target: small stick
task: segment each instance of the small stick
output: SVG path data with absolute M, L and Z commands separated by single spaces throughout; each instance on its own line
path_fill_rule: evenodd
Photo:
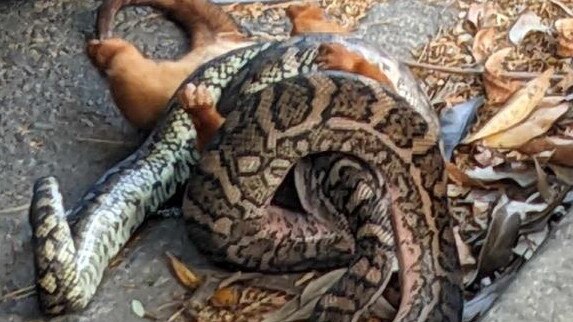
M 573 11 L 566 5 L 562 2 L 558 0 L 550 0 L 552 3 L 559 7 L 564 11 L 570 16 L 573 16 Z
M 36 290 L 32 290 L 26 293 L 21 294 L 12 298 L 14 300 L 18 300 L 29 297 L 36 294 Z
M 26 205 L 22 205 L 8 208 L 2 209 L 0 210 L 0 214 L 6 214 L 26 210 L 29 208 L 29 204 L 24 204 Z
M 484 73 L 484 68 L 472 68 L 450 67 L 424 63 L 420 63 L 415 61 L 409 60 L 402 60 L 402 63 L 410 67 L 422 68 L 425 69 L 434 70 L 447 73 L 462 75 L 480 75 Z M 541 73 L 533 72 L 517 72 L 508 71 L 500 73 L 500 77 L 504 77 L 518 79 L 532 79 L 537 77 L 541 75 Z M 561 80 L 566 76 L 557 74 L 559 75 L 553 75 L 551 79 L 554 80 Z
M 77 140 L 81 142 L 88 142 L 101 143 L 114 145 L 129 146 L 129 147 L 138 145 L 137 144 L 137 143 L 132 142 L 120 141 L 111 140 L 95 138 L 83 137 L 76 137 L 76 141 Z
M 156 308 L 154 311 L 161 311 L 168 308 L 182 304 L 181 303 L 181 301 L 171 301 L 173 302 L 168 302 Z
M 17 299 L 24 295 L 28 296 L 35 293 L 35 285 L 30 285 L 28 286 L 27 286 L 5 294 L 0 297 L 0 302 L 13 298 Z M 32 293 L 30 294 L 27 293 Z
M 167 321 L 167 322 L 171 322 L 173 321 L 180 316 L 185 309 L 185 307 L 183 307 L 180 309 L 171 316 Z

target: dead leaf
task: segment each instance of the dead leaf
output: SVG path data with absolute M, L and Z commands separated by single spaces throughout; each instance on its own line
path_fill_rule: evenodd
M 512 169 L 506 170 L 497 170 L 492 167 L 481 168 L 477 167 L 476 168 L 465 171 L 465 174 L 469 176 L 469 178 L 482 181 L 483 182 L 493 182 L 505 179 L 510 179 L 518 183 L 522 187 L 527 187 L 535 183 L 536 179 L 536 174 L 534 170 L 516 171 Z
M 258 278 L 262 276 L 263 276 L 263 274 L 255 272 L 250 273 L 246 273 L 239 271 L 221 281 L 219 285 L 218 284 L 218 288 L 224 288 L 232 284 L 237 282 L 250 280 Z
M 552 126 L 554 122 L 567 112 L 569 107 L 567 103 L 563 103 L 563 104 L 549 108 L 542 108 L 535 110 L 526 121 L 505 131 L 484 138 L 483 143 L 484 146 L 492 148 L 501 148 L 505 149 L 510 148 L 515 148 L 521 146 L 534 138 L 546 133 Z
M 495 28 L 486 28 L 478 31 L 474 38 L 472 49 L 472 53 L 477 62 L 480 63 L 484 61 L 492 52 L 496 44 L 496 36 L 498 33 Z
M 471 253 L 471 248 L 466 244 L 463 241 L 459 234 L 459 227 L 454 227 L 453 232 L 454 230 L 454 236 L 456 244 L 458 250 L 458 254 L 461 266 L 470 266 L 475 265 L 477 261 L 476 260 Z
M 495 134 L 508 129 L 513 126 L 521 122 L 528 117 L 541 101 L 550 85 L 550 79 L 553 74 L 553 68 L 550 68 L 536 78 L 527 83 L 525 87 L 516 92 L 499 112 L 493 117 L 476 133 L 467 138 L 464 143 L 468 143 Z
M 474 122 L 478 108 L 482 106 L 484 102 L 483 96 L 479 96 L 468 101 L 443 110 L 440 116 L 440 126 L 442 134 L 442 139 L 444 143 L 444 157 L 446 160 L 450 160 L 454 150 L 461 140 L 467 133 L 472 123 Z
M 479 201 L 487 203 L 493 203 L 497 201 L 500 197 L 500 191 L 496 190 L 483 190 L 473 189 L 463 200 L 463 201 L 471 204 L 475 202 Z
M 468 187 L 463 187 L 457 184 L 448 184 L 447 187 L 447 193 L 448 197 L 453 198 L 460 198 L 464 196 L 470 192 L 472 188 Z
M 536 155 L 545 151 L 554 151 L 550 158 L 550 162 L 566 166 L 573 167 L 573 139 L 565 139 L 551 136 L 553 137 L 545 137 L 532 140 L 518 149 L 519 152 L 529 155 Z
M 566 101 L 567 97 L 565 96 L 545 96 L 540 103 L 538 107 L 539 108 L 547 108 L 554 107 Z
M 513 252 L 518 255 L 521 256 L 527 260 L 531 258 L 531 257 L 537 249 L 547 238 L 548 233 L 549 229 L 545 224 L 542 230 L 537 232 L 533 232 L 529 234 L 521 236 L 516 246 L 514 247 Z
M 507 211 L 511 213 L 519 213 L 522 222 L 527 221 L 529 216 L 533 213 L 538 213 L 547 210 L 547 204 L 543 203 L 534 203 L 528 200 L 525 201 L 511 200 L 506 206 Z
M 573 69 L 567 64 L 563 66 L 563 70 L 565 74 L 564 78 L 555 85 L 555 88 L 560 90 L 561 94 L 566 94 L 568 90 L 572 87 L 573 87 Z
M 476 30 L 478 30 L 480 26 L 480 21 L 482 18 L 484 14 L 485 8 L 483 3 L 480 3 L 472 2 L 467 12 L 466 16 L 466 20 L 471 23 L 473 28 Z
M 301 295 L 296 297 L 287 303 L 278 310 L 266 316 L 263 322 L 281 322 L 294 321 L 308 319 L 320 297 L 323 294 L 337 282 L 348 269 L 346 268 L 342 268 L 327 273 L 316 279 L 308 283 Z
M 510 200 L 504 194 L 492 211 L 492 220 L 489 226 L 487 234 L 478 259 L 478 274 L 488 275 L 494 272 L 494 271 L 507 265 L 511 259 L 512 249 L 515 245 L 517 240 L 521 221 L 518 213 L 510 212 L 506 207 Z
M 546 227 L 548 222 L 551 218 L 556 208 L 560 206 L 569 191 L 569 187 L 562 187 L 558 189 L 550 203 L 532 204 L 533 200 L 536 200 L 540 193 L 538 192 L 531 196 L 537 198 L 530 198 L 526 202 L 533 205 L 539 206 L 543 206 L 543 209 L 532 212 L 527 212 L 523 209 L 531 209 L 534 207 L 528 207 L 520 208 L 519 210 L 522 214 L 522 224 L 520 228 L 520 233 L 521 235 L 539 231 Z
M 567 15 L 572 16 L 573 16 L 573 10 L 572 10 L 565 4 L 559 0 L 550 0 L 550 2 L 561 8 Z
M 518 270 L 524 262 L 520 257 L 512 263 L 494 283 L 480 290 L 471 300 L 465 301 L 463 312 L 463 321 L 476 321 L 477 316 L 483 316 L 491 307 L 497 299 L 507 288 L 513 280 Z
M 557 31 L 558 35 L 557 40 L 558 41 L 557 54 L 562 57 L 573 57 L 573 18 L 563 18 L 565 19 L 560 19 L 555 22 L 555 27 Z
M 448 174 L 448 178 L 455 183 L 460 186 L 470 187 L 474 187 L 485 188 L 484 184 L 478 180 L 473 179 L 471 178 L 454 164 L 446 161 L 446 170 Z
M 546 202 L 550 202 L 554 197 L 554 191 L 551 189 L 547 180 L 547 175 L 539 163 L 538 159 L 535 157 L 533 158 L 537 175 L 537 189 L 545 201 Z
M 146 314 L 146 312 L 144 308 L 142 303 L 138 300 L 132 300 L 131 302 L 131 306 L 132 310 L 138 317 L 143 318 Z
M 522 86 L 523 82 L 507 78 L 502 75 L 504 71 L 503 64 L 506 58 L 511 53 L 512 48 L 508 47 L 500 50 L 492 54 L 485 62 L 483 77 L 485 90 L 487 95 L 488 101 L 494 104 L 504 103 Z
M 328 273 L 308 283 L 301 295 L 301 302 L 303 303 L 307 302 L 313 298 L 323 294 L 329 289 L 331 288 L 333 284 L 337 282 L 347 270 L 345 267 L 341 269 L 335 270 Z
M 482 3 L 472 3 L 469 8 L 466 16 L 466 20 L 471 23 L 473 28 L 477 30 L 481 28 L 487 28 L 496 26 L 496 21 L 497 9 L 494 3 L 487 1 Z
M 523 39 L 531 32 L 541 32 L 545 33 L 550 29 L 545 25 L 543 24 L 540 17 L 532 11 L 526 10 L 519 17 L 510 29 L 508 33 L 509 40 L 515 45 L 520 44 Z
M 499 152 L 492 149 L 487 148 L 480 145 L 476 147 L 476 152 L 473 157 L 482 167 L 493 166 L 497 166 L 502 164 L 506 161 L 503 154 Z
M 306 283 L 312 279 L 317 274 L 314 272 L 309 272 L 305 274 L 302 277 L 296 281 L 294 285 L 297 287 Z
M 182 285 L 191 289 L 196 289 L 201 283 L 201 279 L 188 268 L 188 267 L 175 257 L 169 253 L 166 253 L 173 272 Z
M 397 310 L 388 302 L 384 296 L 379 296 L 375 302 L 371 305 L 369 309 L 372 314 L 383 321 L 390 321 L 396 316 Z
M 285 292 L 263 288 L 241 285 L 233 285 L 233 286 L 222 288 L 216 291 L 205 306 L 196 306 L 194 309 L 196 312 L 194 321 L 202 321 L 206 322 L 211 321 L 261 321 L 266 315 L 279 309 L 293 297 Z
M 209 300 L 210 304 L 215 307 L 231 307 L 238 304 L 239 300 L 239 290 L 234 287 L 230 286 L 228 287 L 224 287 L 217 290 Z
M 563 182 L 568 185 L 572 185 L 573 187 L 573 168 L 569 167 L 565 167 L 552 164 L 548 164 L 548 166 L 554 173 L 557 178 Z

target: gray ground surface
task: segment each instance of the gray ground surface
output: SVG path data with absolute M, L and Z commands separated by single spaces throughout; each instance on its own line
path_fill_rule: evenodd
M 129 154 L 144 136 L 126 124 L 115 110 L 104 81 L 89 63 L 84 53 L 84 42 L 92 35 L 98 1 L 78 0 L 44 0 L 40 1 L 0 1 L 0 294 L 33 284 L 33 271 L 27 210 L 33 181 L 40 176 L 51 174 L 59 176 L 67 206 L 72 204 L 93 181 L 109 167 Z M 162 254 L 169 251 L 198 266 L 205 265 L 205 261 L 193 250 L 178 220 L 153 221 L 140 231 L 139 238 L 124 251 L 122 263 L 108 270 L 100 289 L 91 305 L 83 313 L 55 319 L 65 321 L 139 321 L 130 308 L 130 300 L 138 299 L 147 307 L 152 308 L 168 302 L 176 295 L 184 292 L 167 271 Z M 572 321 L 573 291 L 573 253 L 570 249 L 573 237 L 573 225 L 565 224 L 544 248 L 543 253 L 529 263 L 485 321 Z M 443 7 L 413 0 L 394 0 L 376 8 L 364 24 L 365 37 L 394 53 L 405 55 L 411 47 L 422 42 L 446 21 Z M 155 57 L 173 57 L 184 50 L 182 34 L 171 24 L 147 10 L 132 9 L 119 16 L 116 30 L 135 42 L 147 53 Z M 0 302 L 0 321 L 42 320 L 37 308 L 36 297 Z

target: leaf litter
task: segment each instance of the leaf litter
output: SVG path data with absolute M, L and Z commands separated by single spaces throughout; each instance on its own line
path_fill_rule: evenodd
M 552 229 L 565 214 L 571 200 L 564 202 L 573 180 L 573 116 L 569 97 L 573 83 L 571 64 L 573 55 L 573 0 L 555 1 L 515 0 L 485 1 L 459 0 L 454 2 L 461 13 L 458 21 L 421 48 L 412 51 L 419 65 L 411 68 L 430 97 L 434 107 L 442 116 L 455 113 L 459 105 L 485 96 L 485 102 L 477 110 L 475 120 L 462 120 L 459 128 L 469 126 L 469 135 L 456 145 L 447 168 L 449 175 L 448 193 L 460 259 L 464 267 L 465 299 L 464 321 L 470 321 L 485 313 L 521 265 L 526 262 L 546 239 Z M 444 91 L 445 84 L 462 90 Z M 456 73 L 446 72 L 445 65 Z
M 456 22 L 412 52 L 414 60 L 405 62 L 422 84 L 441 120 L 447 145 L 448 194 L 457 247 L 464 274 L 464 321 L 473 321 L 485 313 L 511 281 L 516 273 L 546 239 L 552 229 L 566 213 L 566 205 L 573 201 L 570 192 L 573 178 L 573 112 L 570 107 L 573 71 L 570 67 L 573 54 L 573 0 L 504 0 L 494 1 L 454 0 L 454 4 L 460 13 Z M 344 273 L 345 268 L 328 272 L 314 272 L 278 275 L 257 274 L 244 276 L 240 273 L 223 278 L 205 273 L 206 279 L 198 279 L 195 292 L 181 301 L 169 321 L 291 321 L 307 319 L 320 295 Z M 290 3 L 269 5 L 257 4 L 235 4 L 225 8 L 254 35 L 274 39 L 287 38 L 290 27 L 285 21 L 284 8 Z M 401 296 L 396 266 L 395 272 L 359 321 L 385 321 L 393 319 Z M 326 9 L 329 15 L 344 25 L 354 29 L 376 1 L 320 0 L 319 4 Z M 174 273 L 182 283 L 187 274 L 198 270 L 180 268 Z

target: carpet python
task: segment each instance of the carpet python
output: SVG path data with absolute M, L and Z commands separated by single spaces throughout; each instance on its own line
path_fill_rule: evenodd
M 190 117 L 175 98 L 170 102 L 168 110 L 157 127 L 138 150 L 104 174 L 71 211 L 65 212 L 56 179 L 50 176 L 36 181 L 30 213 L 39 297 L 43 310 L 52 315 L 83 309 L 93 296 L 110 260 L 125 244 L 135 229 L 178 191 L 185 189 L 182 207 L 191 240 L 213 260 L 247 270 L 285 272 L 348 266 L 348 270 L 337 283 L 322 296 L 315 308 L 311 321 L 355 321 L 385 286 L 395 260 L 399 263 L 402 299 L 395 321 L 460 321 L 462 308 L 461 277 L 447 206 L 444 166 L 440 147 L 438 122 L 424 95 L 407 70 L 387 55 L 361 41 L 333 35 L 311 35 L 278 42 L 266 42 L 233 51 L 204 65 L 183 83 L 207 86 L 219 113 L 227 119 L 215 138 L 200 155 L 195 146 L 196 133 Z M 343 72 L 322 70 L 315 61 L 319 45 L 324 42 L 341 44 L 377 63 L 394 83 L 395 92 L 366 77 Z

